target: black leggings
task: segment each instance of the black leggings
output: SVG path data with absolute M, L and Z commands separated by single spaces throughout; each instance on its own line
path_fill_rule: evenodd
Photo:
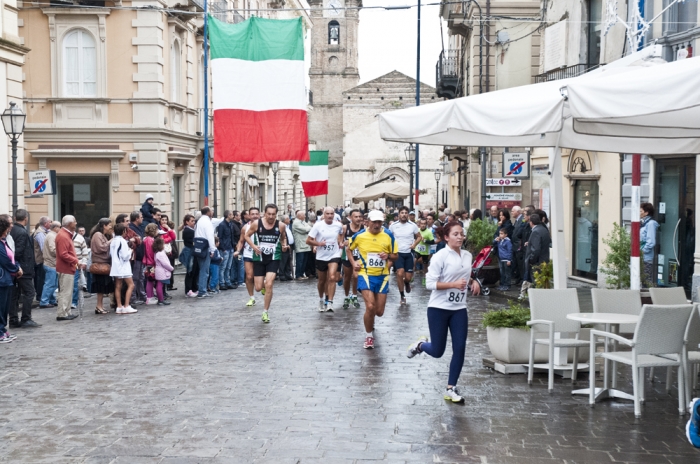
M 431 342 L 426 342 L 421 344 L 421 351 L 435 358 L 440 358 L 444 353 L 446 348 L 448 328 L 452 338 L 452 344 L 453 354 L 450 365 L 449 374 L 448 385 L 452 386 L 456 386 L 464 363 L 467 337 L 468 331 L 468 314 L 466 308 L 458 310 L 447 310 L 433 307 L 429 307 L 427 312 Z

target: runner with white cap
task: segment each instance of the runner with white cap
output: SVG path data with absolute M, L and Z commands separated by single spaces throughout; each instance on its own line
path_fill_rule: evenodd
M 384 313 L 389 285 L 389 260 L 394 261 L 398 256 L 398 246 L 392 234 L 383 228 L 384 215 L 381 211 L 373 210 L 368 215 L 368 228 L 352 237 L 349 244 L 347 256 L 353 267 L 358 273 L 358 290 L 362 292 L 366 310 L 364 316 L 365 338 L 364 349 L 374 349 L 374 327 L 375 317 L 381 317 Z M 359 259 L 355 259 L 352 252 L 357 249 L 359 253 Z

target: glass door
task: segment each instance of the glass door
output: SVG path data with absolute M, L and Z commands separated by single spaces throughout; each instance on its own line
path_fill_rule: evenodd
M 656 261 L 657 277 L 656 285 L 662 287 L 674 287 L 681 286 L 686 289 L 686 293 L 690 295 L 694 263 L 695 235 L 694 227 L 695 191 L 695 158 L 686 159 L 670 159 L 658 160 L 656 164 L 657 171 L 656 198 L 655 206 L 656 210 L 656 219 L 659 224 Z

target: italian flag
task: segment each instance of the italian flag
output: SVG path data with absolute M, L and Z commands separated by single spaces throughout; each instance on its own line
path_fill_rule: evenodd
M 324 195 L 328 194 L 328 151 L 311 151 L 309 162 L 299 162 L 299 172 L 305 197 Z
M 301 18 L 290 20 L 275 20 L 253 17 L 239 24 L 228 24 L 208 16 L 208 35 L 210 39 L 214 120 L 214 162 L 263 162 L 292 160 L 305 161 L 309 159 L 305 82 L 303 26 Z

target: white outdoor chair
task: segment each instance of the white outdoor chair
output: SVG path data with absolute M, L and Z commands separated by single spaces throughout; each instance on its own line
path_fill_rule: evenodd
M 594 313 L 611 313 L 637 315 L 641 313 L 642 306 L 640 290 L 621 290 L 594 288 L 591 291 L 593 310 Z M 619 330 L 620 333 L 633 333 L 635 329 L 635 324 L 621 324 Z M 602 328 L 598 325 L 596 329 Z
M 579 340 L 580 322 L 567 319 L 565 315 L 580 312 L 576 289 L 553 290 L 549 289 L 530 289 L 528 293 L 530 304 L 531 320 L 526 323 L 531 328 L 528 383 L 532 384 L 533 377 L 535 348 L 536 344 L 548 345 L 549 349 L 548 366 L 548 388 L 551 393 L 553 389 L 554 366 L 555 362 L 554 353 L 554 348 L 574 348 L 572 376 L 572 385 L 575 381 L 577 376 L 579 348 L 589 345 L 587 340 Z M 557 338 L 564 333 L 573 333 L 575 338 Z M 538 334 L 547 333 L 548 338 L 537 338 Z
M 688 300 L 685 291 L 683 287 L 667 287 L 663 288 L 653 287 L 648 289 L 652 300 L 652 304 L 657 305 L 683 305 L 688 304 Z M 670 392 L 672 379 L 672 370 L 669 366 L 666 373 L 666 388 L 667 392 Z M 653 384 L 654 380 L 654 368 L 651 368 L 649 372 L 649 379 Z
M 685 332 L 682 357 L 684 365 L 683 367 L 685 376 L 685 396 L 684 405 L 688 405 L 693 397 L 693 391 L 697 385 L 698 377 L 698 371 L 700 368 L 700 305 L 694 304 Z
M 632 341 L 616 334 L 597 330 L 591 330 L 590 349 L 592 354 L 589 372 L 590 393 L 589 402 L 592 407 L 595 403 L 595 378 L 594 359 L 598 357 L 632 366 L 633 390 L 635 416 L 639 417 L 641 413 L 640 404 L 644 397 L 644 368 L 678 366 L 679 413 L 684 414 L 686 409 L 684 403 L 684 382 L 682 357 L 684 344 L 683 339 L 693 305 L 644 305 Z M 596 337 L 605 337 L 631 347 L 632 351 L 622 351 L 595 353 L 595 347 Z

